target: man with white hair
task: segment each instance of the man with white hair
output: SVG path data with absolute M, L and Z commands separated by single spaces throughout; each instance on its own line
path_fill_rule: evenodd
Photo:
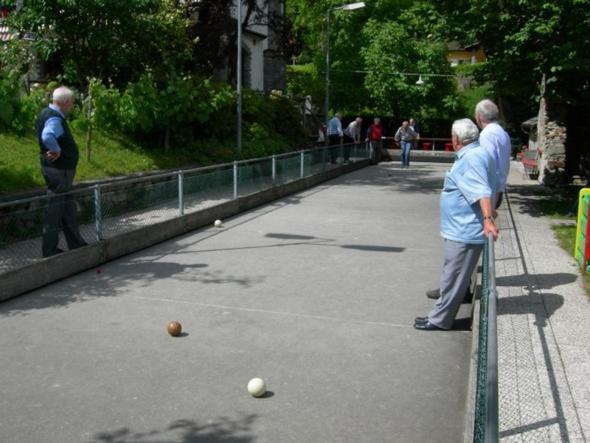
M 344 153 L 344 163 L 348 163 L 350 156 L 350 144 L 354 144 L 355 148 L 359 145 L 361 140 L 361 136 L 362 118 L 357 116 L 356 119 L 351 122 L 344 131 L 345 140 Z
M 501 205 L 503 194 L 505 190 L 510 167 L 510 160 L 512 148 L 510 137 L 497 121 L 499 110 L 495 103 L 488 99 L 484 99 L 477 104 L 475 110 L 475 118 L 478 125 L 482 130 L 480 134 L 479 142 L 482 147 L 487 150 L 494 159 L 496 164 L 497 188 L 497 200 L 495 204 L 496 209 Z
M 74 93 L 69 89 L 62 86 L 54 90 L 51 104 L 38 115 L 36 124 L 40 151 L 42 174 L 46 182 L 50 198 L 45 211 L 43 224 L 42 257 L 49 257 L 64 251 L 58 248 L 59 236 L 59 231 L 63 230 L 68 248 L 75 249 L 87 245 L 80 233 L 76 217 L 77 208 L 73 195 L 68 193 L 71 189 L 76 171 L 79 155 L 77 146 L 65 118 L 66 114 L 70 112 L 74 104 Z
M 452 143 L 456 153 L 456 160 L 450 171 L 446 175 L 440 201 L 441 220 L 440 231 L 444 241 L 444 261 L 440 281 L 440 297 L 427 317 L 416 317 L 414 326 L 416 329 L 429 331 L 451 329 L 458 310 L 462 302 L 473 272 L 488 236 L 492 235 L 497 239 L 498 232 L 493 218 L 496 186 L 496 177 L 494 160 L 478 142 L 479 131 L 476 125 L 469 119 L 456 120 L 452 127 Z

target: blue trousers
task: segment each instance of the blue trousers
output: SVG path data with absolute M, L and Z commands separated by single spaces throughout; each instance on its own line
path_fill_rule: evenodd
M 412 141 L 403 141 L 402 139 L 401 144 L 401 162 L 402 166 L 409 167 L 410 163 L 410 153 L 412 146 Z

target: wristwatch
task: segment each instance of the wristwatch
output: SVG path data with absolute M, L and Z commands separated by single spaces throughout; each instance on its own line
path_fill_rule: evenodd
M 484 222 L 486 220 L 491 220 L 493 223 L 494 219 L 493 216 L 484 216 L 483 218 Z

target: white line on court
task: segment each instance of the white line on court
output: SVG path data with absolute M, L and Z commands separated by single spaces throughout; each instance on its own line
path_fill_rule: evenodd
M 279 315 L 292 317 L 341 322 L 353 323 L 366 325 L 381 326 L 400 328 L 407 328 L 414 329 L 410 324 L 400 324 L 384 322 L 364 321 L 345 318 L 295 313 L 280 311 L 275 311 L 251 308 L 238 307 L 223 305 L 203 303 L 183 300 L 176 300 L 165 298 L 151 297 L 147 297 L 139 295 L 130 294 L 128 296 L 143 300 L 176 303 L 192 305 L 207 308 L 221 309 L 248 312 L 275 315 Z M 469 331 L 451 331 L 454 332 L 458 332 L 469 333 Z

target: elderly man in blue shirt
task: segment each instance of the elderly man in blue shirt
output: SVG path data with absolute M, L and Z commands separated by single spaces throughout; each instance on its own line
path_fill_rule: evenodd
M 338 111 L 333 118 L 329 120 L 327 129 L 328 141 L 330 146 L 341 146 L 343 141 L 344 134 L 341 121 L 342 115 Z M 333 148 L 330 150 L 331 156 L 331 162 L 335 164 L 337 162 L 338 154 L 339 149 Z
M 440 297 L 427 317 L 416 317 L 414 327 L 420 330 L 445 330 L 452 329 L 453 323 L 488 235 L 492 235 L 497 239 L 498 231 L 493 218 L 496 188 L 496 175 L 494 158 L 478 143 L 479 131 L 476 125 L 469 119 L 463 119 L 454 122 L 452 129 L 452 141 L 456 154 L 456 160 L 452 168 L 446 175 L 440 200 L 441 222 L 440 228 L 444 243 L 444 260 L 440 283 Z
M 38 114 L 36 125 L 40 150 L 41 169 L 48 188 L 49 201 L 45 211 L 43 225 L 42 251 L 43 257 L 49 257 L 64 252 L 58 248 L 59 238 L 59 231 L 63 230 L 68 249 L 76 249 L 87 244 L 80 234 L 76 216 L 77 209 L 74 196 L 68 192 L 72 186 L 79 157 L 78 148 L 69 128 L 65 117 L 71 110 L 74 104 L 74 93 L 66 87 L 59 87 L 53 91 L 52 103 Z
M 508 134 L 497 121 L 499 110 L 495 103 L 488 99 L 484 99 L 476 105 L 475 116 L 477 124 L 482 129 L 479 140 L 480 144 L 495 160 L 497 183 L 497 199 L 495 205 L 498 209 L 502 202 L 502 197 L 505 191 L 507 180 L 509 174 L 512 146 L 510 137 Z

